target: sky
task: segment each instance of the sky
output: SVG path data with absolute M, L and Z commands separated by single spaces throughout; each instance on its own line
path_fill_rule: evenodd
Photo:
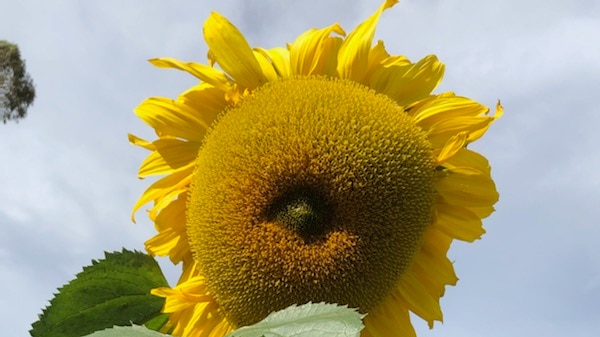
M 506 112 L 472 148 L 488 156 L 501 198 L 494 214 L 484 222 L 487 234 L 474 244 L 455 243 L 449 253 L 460 280 L 456 287 L 448 287 L 441 301 L 445 320 L 431 331 L 418 317 L 413 320 L 419 336 L 463 336 L 591 337 L 600 335 L 600 172 L 598 90 L 600 86 L 600 0 L 547 1 L 535 0 L 480 1 L 476 0 L 404 0 L 383 14 L 375 38 L 384 40 L 389 53 L 406 55 L 413 61 L 434 53 L 446 64 L 445 79 L 435 92 L 453 91 L 493 107 L 500 98 Z M 202 37 L 202 25 L 212 9 L 226 16 L 243 32 L 252 46 L 281 47 L 305 30 L 340 22 L 347 33 L 377 9 L 380 0 L 305 0 L 143 1 L 1 0 L 0 38 L 17 43 L 36 85 L 37 97 L 25 120 L 0 126 L 0 290 L 0 316 L 4 320 L 2 335 L 18 337 L 29 336 L 28 329 L 57 290 L 93 259 L 103 258 L 103 251 L 143 248 L 143 242 L 154 234 L 153 226 L 140 211 L 136 225 L 129 220 L 132 206 L 151 181 L 137 180 L 137 168 L 148 152 L 127 143 L 127 132 L 151 139 L 154 132 L 132 113 L 136 105 L 149 96 L 174 97 L 197 81 L 191 76 L 178 71 L 153 68 L 146 59 L 163 56 L 205 63 L 207 50 Z M 176 279 L 178 270 L 163 259 L 161 263 L 171 283 Z

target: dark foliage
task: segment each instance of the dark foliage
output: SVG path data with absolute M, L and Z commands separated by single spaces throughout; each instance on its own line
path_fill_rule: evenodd
M 35 98 L 35 89 L 32 78 L 26 71 L 25 65 L 25 61 L 21 59 L 21 56 L 17 45 L 4 40 L 0 40 L 0 109 L 2 112 L 2 119 L 4 124 L 9 120 L 14 120 L 18 121 L 26 116 L 28 107 L 32 104 Z

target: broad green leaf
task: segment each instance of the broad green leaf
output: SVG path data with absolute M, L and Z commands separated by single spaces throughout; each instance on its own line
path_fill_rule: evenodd
M 165 326 L 169 319 L 169 315 L 167 314 L 162 314 L 152 318 L 147 321 L 143 322 L 144 326 L 151 330 L 160 331 L 163 326 Z
M 358 337 L 363 327 L 362 320 L 363 316 L 354 309 L 334 304 L 316 303 L 309 303 L 299 306 L 291 306 L 285 309 L 271 314 L 261 321 L 251 326 L 243 327 L 226 336 L 228 337 L 342 337 Z
M 125 327 L 117 326 L 111 328 L 95 332 L 84 337 L 159 337 L 170 336 L 149 329 L 143 326 L 134 325 Z
M 31 337 L 79 337 L 100 330 L 116 326 L 147 323 L 150 328 L 158 330 L 163 326 L 166 320 L 160 312 L 165 299 L 151 295 L 150 290 L 157 287 L 167 286 L 167 282 L 156 261 L 145 253 L 125 250 L 121 252 L 105 253 L 105 260 L 92 261 L 92 265 L 83 268 L 83 272 L 77 274 L 75 279 L 62 287 L 39 317 L 38 321 L 32 324 Z

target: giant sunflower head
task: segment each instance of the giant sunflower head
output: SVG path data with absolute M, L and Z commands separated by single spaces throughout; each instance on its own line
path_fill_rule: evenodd
M 139 176 L 164 175 L 146 190 L 134 207 L 134 211 L 152 201 L 149 213 L 159 233 L 145 243 L 150 254 L 170 257 L 172 263 L 183 263 L 182 274 L 176 287 L 154 289 L 153 294 L 166 298 L 163 311 L 170 314 L 168 327 L 175 336 L 223 336 L 237 327 L 255 323 L 274 311 L 310 301 L 346 304 L 366 314 L 362 336 L 414 336 L 409 316 L 410 310 L 431 324 L 443 320 L 439 302 L 445 287 L 458 281 L 446 254 L 452 240 L 476 241 L 484 232 L 481 219 L 489 216 L 498 197 L 487 160 L 466 146 L 481 137 L 502 111 L 500 104 L 491 117 L 486 106 L 452 93 L 431 94 L 443 76 L 444 65 L 431 55 L 413 64 L 406 57 L 389 55 L 380 40 L 373 46 L 374 33 L 380 14 L 398 1 L 387 0 L 375 13 L 347 35 L 338 24 L 321 29 L 310 29 L 285 48 L 251 48 L 242 34 L 225 17 L 213 12 L 204 25 L 204 36 L 209 48 L 208 65 L 163 58 L 150 60 L 156 66 L 184 70 L 201 80 L 199 84 L 182 93 L 177 99 L 149 98 L 136 109 L 138 117 L 155 129 L 158 139 L 151 142 L 130 135 L 130 142 L 152 151 L 139 170 Z

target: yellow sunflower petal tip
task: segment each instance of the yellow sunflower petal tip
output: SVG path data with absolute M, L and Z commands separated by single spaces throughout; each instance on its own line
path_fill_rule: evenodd
M 395 4 L 399 3 L 399 0 L 386 0 L 383 5 L 384 9 L 390 8 L 394 6 Z
M 240 84 L 246 88 L 253 89 L 258 87 L 266 82 L 267 80 L 247 41 L 241 32 L 223 16 L 213 11 L 204 24 L 204 36 L 214 62 L 218 63 L 220 67 Z
M 498 196 L 487 159 L 466 146 L 483 135 L 491 123 L 504 113 L 499 100 L 493 117 L 485 115 L 490 109 L 469 99 L 449 93 L 431 94 L 443 76 L 444 66 L 433 54 L 413 64 L 404 56 L 388 54 L 381 41 L 373 46 L 374 33 L 381 12 L 399 2 L 388 0 L 347 36 L 339 25 L 309 30 L 284 48 L 252 48 L 240 31 L 223 16 L 213 11 L 204 25 L 204 35 L 209 49 L 207 65 L 166 58 L 149 60 L 158 67 L 181 69 L 199 78 L 202 83 L 184 92 L 176 99 L 150 98 L 135 109 L 138 116 L 155 130 L 158 138 L 150 142 L 129 134 L 129 142 L 151 152 L 140 168 L 140 176 L 159 174 L 165 175 L 150 185 L 134 206 L 134 212 L 150 203 L 148 214 L 158 233 L 144 244 L 151 255 L 169 256 L 174 263 L 183 262 L 183 271 L 176 287 L 155 289 L 152 294 L 166 298 L 164 310 L 170 317 L 166 328 L 175 336 L 201 336 L 222 337 L 237 327 L 255 323 L 270 313 L 294 304 L 321 301 L 349 305 L 366 314 L 362 336 L 414 336 L 410 311 L 429 323 L 443 320 L 439 301 L 447 285 L 455 285 L 457 278 L 447 253 L 453 240 L 474 241 L 483 234 L 482 219 L 490 215 Z
M 504 113 L 504 109 L 501 103 L 501 101 L 499 98 L 497 101 L 495 115 L 494 114 L 495 119 L 496 119 L 500 118 L 503 114 Z
M 350 79 L 359 83 L 365 83 L 367 74 L 369 56 L 376 27 L 380 16 L 383 11 L 394 6 L 399 1 L 393 0 L 386 0 L 374 14 L 355 28 L 343 42 L 339 49 L 337 57 L 337 71 L 340 78 Z

